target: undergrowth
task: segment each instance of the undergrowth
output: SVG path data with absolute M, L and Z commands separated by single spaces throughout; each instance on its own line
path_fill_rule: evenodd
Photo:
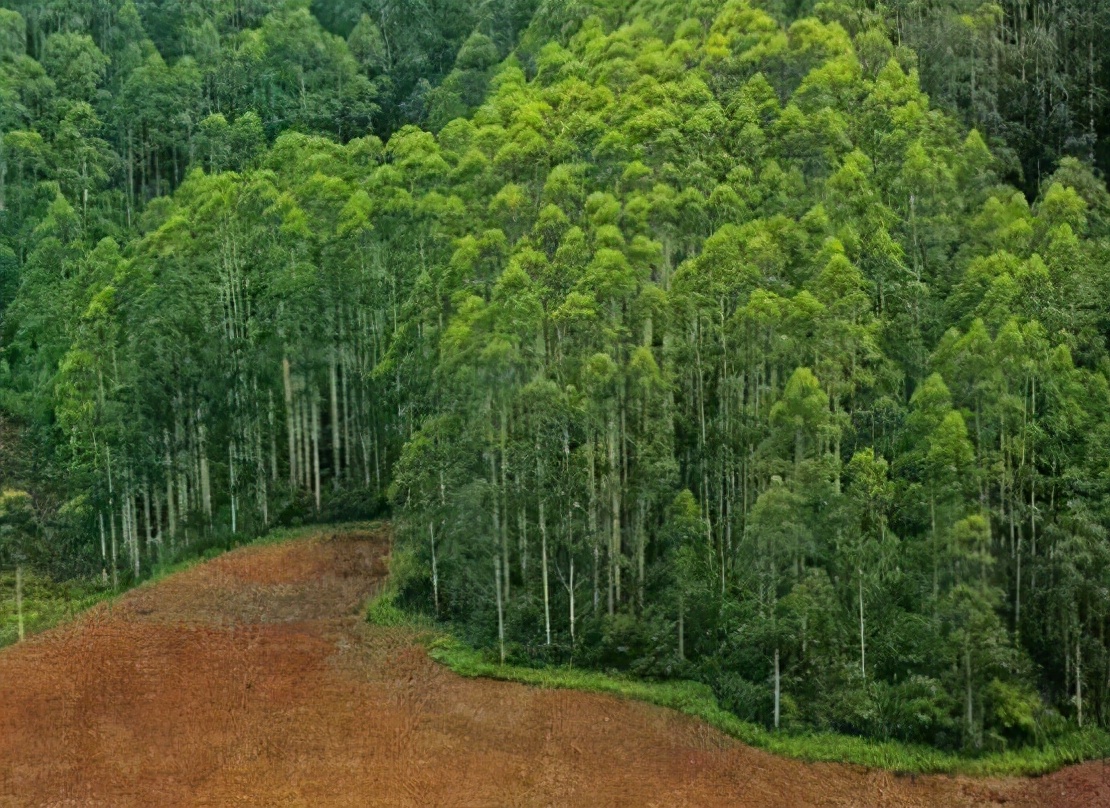
M 686 680 L 650 681 L 566 666 L 534 667 L 498 663 L 484 652 L 470 646 L 439 627 L 434 627 L 426 617 L 409 615 L 396 604 L 394 592 L 388 588 L 370 602 L 367 613 L 369 622 L 388 627 L 409 626 L 418 631 L 418 637 L 434 660 L 461 676 L 517 682 L 536 687 L 566 689 L 608 694 L 642 701 L 688 714 L 745 743 L 779 755 L 810 762 L 830 762 L 854 764 L 906 774 L 960 774 L 976 776 L 1033 776 L 1046 774 L 1067 765 L 1110 756 L 1110 734 L 1097 728 L 1074 730 L 1046 746 L 1024 748 L 973 756 L 895 741 L 885 741 L 828 732 L 774 731 L 741 719 L 721 707 L 709 685 Z

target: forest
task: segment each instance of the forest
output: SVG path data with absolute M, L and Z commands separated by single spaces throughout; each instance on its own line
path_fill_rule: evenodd
M 399 605 L 440 621 L 500 662 L 558 664 L 704 682 L 736 716 L 783 732 L 825 730 L 976 753 L 1042 745 L 1074 729 L 1110 726 L 1110 300 L 1109 0 L 727 0 L 340 0 L 0 0 L 0 571 L 116 589 L 142 579 L 161 561 L 280 525 L 390 513 L 396 536 L 391 569 Z

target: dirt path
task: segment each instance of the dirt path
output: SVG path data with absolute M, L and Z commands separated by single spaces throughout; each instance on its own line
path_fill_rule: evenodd
M 653 706 L 602 696 L 459 678 L 429 660 L 407 632 L 370 627 L 361 618 L 361 605 L 385 574 L 386 535 L 382 533 L 331 536 L 239 550 L 90 612 L 81 619 L 0 654 L 0 806 L 491 806 L 699 806 L 1110 806 L 1110 781 L 1102 764 L 1091 764 L 1036 781 L 988 781 L 941 777 L 912 779 L 846 766 L 801 764 L 748 748 L 693 720 Z

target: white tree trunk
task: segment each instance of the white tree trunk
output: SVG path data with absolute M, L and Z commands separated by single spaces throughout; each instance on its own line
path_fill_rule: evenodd
M 211 529 L 212 523 L 212 506 L 210 473 L 206 447 L 207 430 L 202 424 L 198 429 L 198 444 L 200 481 L 204 512 Z
M 574 574 L 574 559 L 572 554 L 570 559 L 569 578 L 569 608 L 570 630 L 571 639 L 573 645 L 575 638 L 575 597 Z
M 861 674 L 866 680 L 866 653 L 865 630 L 865 619 L 863 593 L 863 587 L 862 568 L 858 569 L 859 583 L 858 597 L 859 603 L 859 621 L 860 633 L 861 655 Z
M 151 498 L 150 487 L 148 478 L 144 474 L 143 483 L 142 496 L 144 516 L 144 527 L 146 546 L 148 555 L 153 553 L 153 529 L 151 515 Z
M 231 514 L 231 531 L 233 535 L 237 533 L 237 505 L 236 484 L 235 461 L 235 445 L 233 441 L 229 445 L 229 487 Z
M 781 685 L 780 657 L 778 647 L 774 652 L 774 727 L 777 731 L 780 725 L 780 707 Z
M 18 639 L 21 643 L 25 638 L 24 630 L 24 622 L 22 606 L 22 565 L 16 565 L 16 600 L 17 622 Z
M 118 569 L 117 565 L 118 551 L 116 530 L 115 527 L 114 514 L 109 507 L 109 518 L 111 545 L 111 557 L 112 583 L 113 589 L 118 589 Z
M 332 482 L 334 490 L 338 490 L 339 486 L 341 467 L 341 455 L 339 419 L 337 366 L 334 350 L 331 355 L 329 370 L 330 404 L 332 451 L 333 466 L 332 471 Z
M 288 444 L 289 464 L 289 474 L 290 488 L 294 489 L 297 484 L 298 474 L 296 434 L 294 415 L 293 397 L 290 362 L 287 358 L 283 358 L 282 363 Z
M 314 394 L 311 399 L 310 410 L 312 433 L 313 464 L 315 507 L 318 512 L 321 507 L 320 451 L 320 425 L 319 408 L 316 397 Z
M 505 659 L 504 630 L 503 605 L 502 599 L 501 580 L 502 573 L 500 556 L 495 554 L 494 562 L 495 570 L 495 583 L 496 601 L 498 616 L 498 631 L 500 650 L 500 661 L 503 666 Z
M 99 524 L 101 544 L 102 554 L 102 584 L 106 586 L 108 581 L 107 562 L 107 546 L 106 533 L 104 525 L 103 511 L 99 511 Z
M 433 589 L 434 606 L 437 618 L 439 613 L 438 578 L 438 573 L 434 527 L 433 523 L 429 521 L 429 529 L 431 556 L 431 565 Z
M 538 507 L 539 527 L 541 535 L 542 579 L 543 586 L 546 644 L 551 646 L 551 626 L 549 592 L 547 541 L 547 535 L 544 506 L 544 502 L 541 496 Z
M 1081 730 L 1083 726 L 1083 706 L 1082 683 L 1082 673 L 1081 644 L 1077 636 L 1075 647 L 1075 671 L 1076 693 L 1077 717 L 1078 726 Z

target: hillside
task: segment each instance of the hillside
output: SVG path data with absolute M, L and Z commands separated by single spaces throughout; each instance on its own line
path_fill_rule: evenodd
M 394 510 L 398 535 L 397 603 L 441 620 L 495 658 L 526 664 L 558 663 L 704 682 L 736 716 L 788 733 L 818 729 L 976 753 L 1039 747 L 1110 721 L 1110 544 L 1110 195 L 1097 171 L 1102 62 L 1060 68 L 1050 86 L 1089 89 L 1088 118 L 1064 104 L 1073 123 L 1029 146 L 1006 127 L 1029 112 L 988 112 L 955 71 L 936 105 L 923 86 L 938 83 L 925 20 L 890 19 L 864 3 L 731 3 L 524 4 L 482 16 L 468 5 L 445 5 L 429 30 L 396 22 L 392 4 L 336 5 L 331 16 L 306 3 L 110 4 L 111 15 L 0 11 L 3 162 L 0 172 L 0 404 L 40 454 L 33 476 L 4 483 L 0 562 L 127 585 L 165 559 L 288 523 Z M 987 8 L 971 42 L 1025 19 L 1006 5 Z M 1012 64 L 999 57 L 991 93 L 1006 94 Z M 1093 755 L 1109 747 L 1103 734 L 1088 732 Z

